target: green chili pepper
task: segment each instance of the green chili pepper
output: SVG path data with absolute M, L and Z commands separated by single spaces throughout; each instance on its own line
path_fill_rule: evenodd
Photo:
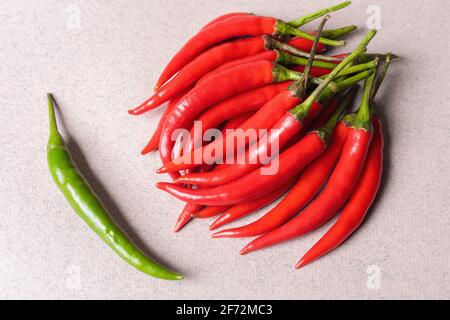
M 51 174 L 55 182 L 78 215 L 83 219 L 92 230 L 102 238 L 104 242 L 108 245 L 124 260 L 139 270 L 154 277 L 171 280 L 182 280 L 182 276 L 168 270 L 149 258 L 140 250 L 133 243 L 112 219 L 108 214 L 103 206 L 73 163 L 70 154 L 62 137 L 58 131 L 56 121 L 54 109 L 54 104 L 52 95 L 48 93 L 48 104 L 50 128 L 50 137 L 48 142 L 47 151 L 48 163 Z

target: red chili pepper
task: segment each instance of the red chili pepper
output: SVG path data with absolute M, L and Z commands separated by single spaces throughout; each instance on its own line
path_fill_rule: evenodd
M 204 26 L 201 30 L 205 29 L 216 23 L 224 21 L 232 17 L 241 16 L 246 16 L 251 15 L 250 13 L 238 12 L 231 12 L 218 17 L 212 20 Z
M 249 36 L 272 35 L 277 35 L 281 34 L 297 36 L 312 40 L 314 37 L 307 33 L 297 29 L 291 25 L 271 17 L 251 16 L 235 16 L 214 24 L 199 32 L 184 45 L 172 59 L 162 73 L 155 88 L 159 88 L 177 72 L 201 53 L 211 47 L 230 39 L 235 38 Z M 342 46 L 346 42 L 322 38 L 319 42 L 333 46 Z M 318 11 L 323 12 L 328 9 Z M 344 7 L 340 5 L 339 9 Z
M 258 62 L 241 65 L 234 68 L 222 71 L 208 81 L 192 89 L 188 94 L 184 96 L 165 119 L 160 139 L 159 151 L 161 159 L 164 165 L 168 163 L 172 160 L 171 154 L 176 136 L 174 134 L 176 129 L 186 128 L 202 111 L 211 106 L 234 95 L 272 83 L 283 82 L 292 79 L 298 80 L 301 75 L 285 68 L 267 61 L 258 61 Z M 171 176 L 176 177 L 180 175 L 172 171 Z
M 298 237 L 315 229 L 333 217 L 345 204 L 350 197 L 355 188 L 363 168 L 370 144 L 372 136 L 371 116 L 370 113 L 369 102 L 374 80 L 374 75 L 371 75 L 368 79 L 365 84 L 361 105 L 359 111 L 356 115 L 345 117 L 349 127 L 349 132 L 340 158 L 323 191 L 297 216 L 285 224 L 272 231 L 261 236 L 251 242 L 241 250 L 241 255 L 267 247 Z
M 274 191 L 262 197 L 252 201 L 240 204 L 233 206 L 229 209 L 210 225 L 210 230 L 213 230 L 222 226 L 229 223 L 246 216 L 268 205 L 277 199 L 290 189 L 297 179 L 298 177 L 296 176 L 286 183 Z
M 158 148 L 159 142 L 164 120 L 167 115 L 171 112 L 173 108 L 184 95 L 192 89 L 193 88 L 189 88 L 189 89 L 183 92 L 171 100 L 170 101 L 160 120 L 156 129 L 149 141 L 143 149 L 142 148 L 141 154 L 144 155 L 154 151 Z
M 226 211 L 232 207 L 230 206 L 206 206 L 206 207 L 199 211 L 193 215 L 195 218 L 204 219 L 213 217 L 218 215 Z
M 372 204 L 378 192 L 381 182 L 383 167 L 383 157 L 384 141 L 382 121 L 379 117 L 374 116 L 372 122 L 374 134 L 369 151 L 363 172 L 352 196 L 344 208 L 340 216 L 336 222 L 328 231 L 300 260 L 296 265 L 296 268 L 300 268 L 318 259 L 339 246 L 360 226 Z M 383 71 L 377 80 L 376 86 L 372 92 L 371 99 L 375 96 L 387 72 L 392 56 L 388 53 Z
M 221 231 L 213 234 L 212 237 L 216 238 L 223 237 L 231 237 L 235 238 L 256 236 L 273 230 L 287 221 L 291 218 L 309 202 L 310 202 L 323 185 L 334 167 L 339 158 L 348 133 L 348 127 L 341 121 L 335 128 L 328 147 L 326 151 L 318 158 L 306 167 L 300 176 L 297 182 L 281 202 L 270 211 L 258 220 L 248 225 L 236 228 Z M 337 121 L 341 113 L 339 109 L 345 110 L 351 102 L 356 90 L 346 96 L 341 102 L 337 111 L 329 121 L 328 127 L 333 127 L 333 122 Z

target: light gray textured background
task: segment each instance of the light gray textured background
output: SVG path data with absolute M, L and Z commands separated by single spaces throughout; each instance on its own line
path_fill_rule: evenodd
M 349 38 L 348 49 L 353 48 L 359 38 L 366 32 L 367 8 L 375 4 L 381 9 L 382 29 L 370 47 L 378 52 L 393 51 L 403 58 L 394 63 L 378 100 L 387 128 L 387 155 L 383 189 L 368 221 L 343 247 L 301 271 L 294 271 L 293 264 L 324 232 L 323 228 L 304 238 L 244 257 L 237 254 L 247 240 L 210 240 L 206 221 L 194 222 L 178 235 L 170 231 L 182 204 L 152 187 L 159 178 L 153 171 L 159 164 L 156 154 L 141 158 L 139 151 L 156 125 L 160 109 L 135 119 L 125 111 L 148 96 L 158 75 L 171 56 L 195 31 L 212 18 L 229 11 L 249 11 L 264 15 L 273 15 L 287 20 L 339 1 L 178 1 L 17 1 L 1 0 L 0 5 L 0 102 L 1 126 L 0 204 L 1 210 L 0 237 L 0 298 L 174 298 L 302 299 L 361 298 L 449 298 L 450 230 L 450 152 L 449 23 L 450 1 L 355 1 L 351 7 L 333 16 L 327 27 L 357 24 L 363 29 Z M 147 277 L 125 264 L 94 235 L 73 212 L 51 180 L 46 164 L 47 114 L 45 94 L 48 90 L 54 92 L 62 110 L 63 126 L 73 139 L 73 153 L 112 213 L 154 256 L 187 276 L 183 282 L 164 282 Z M 370 273 L 373 267 L 380 272 L 380 288 L 373 289 Z M 78 8 L 80 12 L 80 28 L 73 28 L 73 16 Z

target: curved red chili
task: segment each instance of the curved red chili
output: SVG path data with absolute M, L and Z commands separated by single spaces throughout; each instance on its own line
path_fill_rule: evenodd
M 213 217 L 225 212 L 232 207 L 230 206 L 207 206 L 206 207 L 192 215 L 196 218 L 203 219 L 204 219 Z
M 268 205 L 277 199 L 290 189 L 297 179 L 297 176 L 286 183 L 277 189 L 266 195 L 262 197 L 249 202 L 244 203 L 233 206 L 229 209 L 213 222 L 210 226 L 210 230 L 213 230 L 222 226 L 229 223 L 246 216 Z
M 291 35 L 313 40 L 313 36 L 294 27 L 282 21 L 271 17 L 253 16 L 235 16 L 214 24 L 200 31 L 185 44 L 171 60 L 162 73 L 155 87 L 159 88 L 177 72 L 201 53 L 207 49 L 217 44 L 233 38 L 249 36 L 272 35 L 278 35 L 280 34 Z M 346 42 L 322 38 L 321 37 L 320 42 L 332 46 L 342 46 Z
M 175 225 L 173 229 L 174 232 L 178 232 L 192 219 L 192 215 L 197 212 L 201 210 L 203 206 L 195 204 L 187 203 L 180 214 Z
M 327 150 L 318 158 L 304 169 L 297 182 L 284 198 L 272 210 L 256 221 L 245 226 L 221 231 L 213 234 L 212 237 L 216 238 L 223 237 L 231 237 L 235 238 L 244 237 L 253 237 L 273 230 L 287 221 L 292 217 L 308 203 L 310 202 L 324 184 L 339 158 L 348 133 L 348 129 L 344 122 L 340 122 L 334 130 Z M 332 118 L 330 118 L 327 126 L 332 128 L 337 121 L 342 111 L 346 109 L 350 104 L 356 92 L 356 90 L 346 95 L 342 101 Z
M 222 135 L 228 129 L 235 129 L 240 126 L 240 125 L 246 121 L 252 116 L 253 116 L 254 112 L 251 111 L 244 114 L 238 116 L 227 121 L 223 127 L 222 130 Z
M 146 145 L 141 151 L 141 154 L 144 155 L 154 151 L 158 148 L 159 142 L 160 137 L 165 117 L 173 110 L 173 108 L 184 95 L 192 89 L 193 88 L 189 88 L 189 89 L 183 92 L 171 100 L 170 101 L 166 109 L 162 115 L 157 127 L 149 141 Z
M 374 117 L 372 122 L 374 129 L 374 136 L 369 151 L 363 172 L 357 185 L 350 199 L 344 208 L 340 216 L 336 222 L 328 231 L 300 260 L 296 265 L 296 268 L 300 268 L 323 256 L 336 248 L 341 244 L 359 227 L 376 196 L 380 185 L 383 166 L 383 149 L 384 145 L 382 129 L 382 123 L 378 117 Z
M 203 30 L 207 28 L 216 23 L 221 22 L 228 19 L 232 17 L 241 16 L 246 16 L 251 15 L 250 13 L 238 12 L 231 12 L 215 18 L 208 23 L 201 29 L 199 30 Z
M 358 113 L 355 115 L 345 117 L 349 127 L 349 132 L 339 160 L 324 189 L 302 212 L 290 221 L 274 230 L 259 237 L 250 243 L 241 250 L 241 255 L 267 247 L 298 237 L 315 229 L 333 217 L 345 204 L 350 197 L 355 188 L 363 168 L 372 137 L 372 131 L 369 101 L 373 85 L 374 75 L 371 75 L 368 79 L 365 84 L 362 101 Z
M 327 232 L 300 260 L 296 265 L 296 268 L 300 268 L 318 259 L 339 246 L 360 226 L 372 204 L 378 192 L 381 181 L 383 169 L 383 157 L 384 141 L 382 121 L 378 116 L 373 116 L 372 123 L 374 134 L 363 172 L 352 196 L 344 208 L 340 216 L 336 222 Z M 374 98 L 388 70 L 392 57 L 388 53 L 383 70 L 377 80 L 374 88 L 371 93 L 371 100 Z

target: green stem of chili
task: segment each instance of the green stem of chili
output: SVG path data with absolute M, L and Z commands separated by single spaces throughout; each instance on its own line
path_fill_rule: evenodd
M 374 85 L 373 90 L 371 95 L 371 99 L 373 99 L 377 93 L 388 71 L 390 64 L 392 60 L 392 55 L 389 53 L 388 53 L 385 58 L 385 62 L 382 70 L 380 74 L 376 80 L 376 82 Z
M 293 27 L 298 28 L 314 20 L 326 15 L 327 14 L 337 11 L 346 7 L 350 5 L 352 1 L 347 1 L 337 5 L 329 7 L 329 8 L 322 9 L 315 12 L 299 18 L 288 23 Z
M 277 62 L 281 64 L 289 66 L 292 65 L 301 65 L 305 66 L 307 64 L 308 60 L 307 58 L 299 57 L 290 54 L 283 51 L 278 50 L 274 50 L 277 54 Z M 312 64 L 313 67 L 317 67 L 327 69 L 334 69 L 337 65 L 333 63 L 320 60 L 314 60 Z
M 306 65 L 301 78 L 296 82 L 292 84 L 289 88 L 294 95 L 298 97 L 303 97 L 306 91 L 307 86 L 310 75 L 311 68 L 314 61 L 314 57 L 318 46 L 318 42 L 321 36 L 324 25 L 329 20 L 330 16 L 326 15 L 322 20 L 318 28 L 316 33 L 311 51 Z
M 47 148 L 47 158 L 49 169 L 54 181 L 62 192 L 74 210 L 99 237 L 125 261 L 139 270 L 154 277 L 170 280 L 180 280 L 184 277 L 165 268 L 149 258 L 133 243 L 113 220 L 83 177 L 73 163 L 68 149 L 63 138 L 58 131 L 54 108 L 54 101 L 52 95 L 48 93 L 48 107 L 50 127 L 50 135 Z
M 363 128 L 367 130 L 371 130 L 371 112 L 370 103 L 372 95 L 373 85 L 374 87 L 376 73 L 374 73 L 367 78 L 365 82 L 360 106 L 356 114 L 351 121 L 351 126 L 355 128 Z
M 277 20 L 275 27 L 275 34 L 296 36 L 305 39 L 313 41 L 314 40 L 314 36 L 308 33 L 291 26 L 291 25 L 284 22 L 280 20 Z M 342 40 L 334 40 L 321 37 L 319 41 L 322 44 L 331 46 L 335 47 L 339 47 L 343 46 L 347 43 L 346 42 Z
M 372 70 L 367 70 L 359 73 L 351 77 L 332 83 L 318 96 L 317 100 L 320 105 L 324 106 L 328 105 L 335 96 L 337 92 L 344 90 L 349 87 L 356 84 L 362 80 L 366 79 L 374 72 L 373 68 Z
M 359 64 L 344 68 L 339 74 L 339 77 L 348 75 L 361 72 L 362 71 L 370 69 L 376 68 L 378 64 L 378 59 L 373 60 L 366 63 Z M 320 77 L 322 79 L 326 79 L 327 75 Z

